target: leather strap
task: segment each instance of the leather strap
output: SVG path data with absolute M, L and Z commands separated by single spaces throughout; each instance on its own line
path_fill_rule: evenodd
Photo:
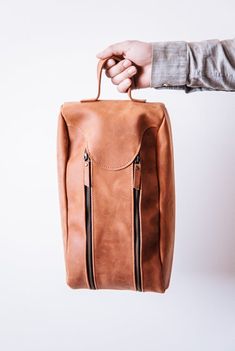
M 111 58 L 118 62 L 122 60 L 123 59 L 119 57 L 114 55 L 105 59 L 100 59 L 97 65 L 97 72 L 98 86 L 98 90 L 96 98 L 87 99 L 83 99 L 79 101 L 82 102 L 96 101 L 99 99 L 101 90 L 101 85 L 102 71 L 104 66 L 107 61 Z M 131 100 L 137 102 L 146 102 L 146 99 L 137 99 L 132 97 L 131 92 L 131 86 L 130 86 L 127 93 L 130 99 Z M 132 85 L 134 81 L 134 77 L 132 83 Z

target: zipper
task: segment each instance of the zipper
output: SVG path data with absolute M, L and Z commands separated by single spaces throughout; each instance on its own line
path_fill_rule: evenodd
M 90 289 L 96 289 L 95 283 L 94 281 L 93 264 L 93 260 L 92 251 L 93 253 L 92 244 L 92 215 L 91 186 L 91 161 L 89 156 L 86 150 L 85 149 L 84 156 L 84 180 L 85 202 L 85 214 L 86 236 L 86 257 L 87 275 Z
M 140 211 L 139 207 L 140 203 L 140 197 L 141 175 L 141 159 L 139 153 L 134 160 L 133 165 L 133 190 L 134 212 L 134 249 L 135 271 L 135 280 L 136 290 L 141 291 L 142 291 L 141 271 L 140 262 L 140 244 L 141 246 L 140 237 Z

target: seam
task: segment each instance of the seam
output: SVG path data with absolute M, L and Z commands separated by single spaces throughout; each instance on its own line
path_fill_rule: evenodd
M 103 164 L 97 161 L 97 160 L 92 154 L 90 151 L 89 146 L 88 147 L 88 151 L 90 156 L 94 162 L 102 168 L 112 170 L 119 170 L 127 167 L 132 163 L 139 151 L 142 143 L 143 137 L 145 133 L 148 129 L 155 128 L 159 127 L 155 124 L 147 127 L 143 130 L 137 146 L 137 149 L 134 155 L 129 161 L 117 167 L 115 167 L 108 165 Z M 160 127 L 162 123 L 163 122 L 161 122 Z M 87 144 L 88 146 L 88 143 Z
M 92 160 L 102 168 L 110 170 L 119 170 L 123 168 L 127 167 L 131 164 L 138 153 L 141 145 L 144 134 L 148 129 L 156 127 L 157 129 L 158 125 L 156 124 L 152 124 L 143 129 L 139 139 L 139 141 L 137 145 L 137 150 L 132 158 L 127 162 L 117 167 L 110 165 L 102 164 L 102 162 L 97 161 L 97 160 L 92 154 L 89 148 L 89 143 L 87 135 L 81 127 L 77 127 L 80 131 L 86 141 L 87 146 L 87 150 Z M 164 103 L 157 103 L 162 106 L 163 112 L 165 108 L 165 107 Z M 68 129 L 69 128 L 73 127 L 73 126 L 66 123 Z M 164 119 L 164 114 L 161 123 L 159 127 L 159 129 Z M 149 102 L 150 104 L 152 103 L 150 102 Z M 62 107 L 63 109 L 63 104 Z

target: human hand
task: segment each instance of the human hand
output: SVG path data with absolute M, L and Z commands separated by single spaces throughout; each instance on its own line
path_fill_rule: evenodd
M 152 44 L 144 42 L 133 40 L 126 40 L 128 41 L 119 42 L 109 46 L 101 52 L 96 55 L 98 59 L 104 59 L 112 56 L 113 55 L 119 56 L 123 59 L 118 63 L 113 59 L 109 59 L 104 66 L 107 77 L 111 78 L 112 83 L 116 85 L 119 92 L 127 92 L 128 88 L 132 85 L 132 89 L 145 88 L 150 87 L 151 76 L 152 52 Z

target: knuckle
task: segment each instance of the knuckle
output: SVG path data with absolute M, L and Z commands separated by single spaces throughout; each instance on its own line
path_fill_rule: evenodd
M 130 45 L 132 41 L 130 40 L 125 40 L 125 42 L 124 42 L 126 46 L 130 46 Z

